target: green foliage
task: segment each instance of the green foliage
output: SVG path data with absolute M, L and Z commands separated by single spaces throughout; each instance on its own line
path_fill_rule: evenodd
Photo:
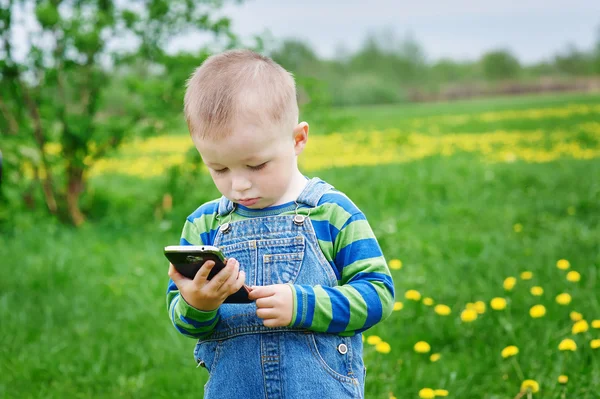
M 486 53 L 481 60 L 484 76 L 488 79 L 495 80 L 515 78 L 518 76 L 520 69 L 519 61 L 507 50 L 499 50 Z

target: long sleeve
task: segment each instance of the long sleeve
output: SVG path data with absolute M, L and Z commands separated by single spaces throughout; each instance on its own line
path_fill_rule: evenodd
M 293 319 L 290 326 L 310 329 L 314 331 L 351 335 L 362 332 L 388 317 L 393 310 L 394 296 L 394 288 L 392 278 L 381 249 L 371 228 L 363 213 L 343 194 L 336 192 L 328 195 L 322 207 L 322 212 L 315 212 L 313 224 L 325 255 L 338 277 L 339 285 L 334 287 L 320 286 L 292 285 L 294 293 L 294 308 Z
M 174 327 L 183 335 L 194 338 L 203 338 L 209 335 L 215 327 L 219 319 L 219 314 L 218 309 L 213 311 L 207 312 L 199 310 L 189 305 L 181 295 L 177 287 L 170 278 L 166 294 L 168 313 Z M 196 223 L 196 219 L 193 214 L 186 221 L 184 225 L 180 241 L 180 245 L 203 245 L 202 236 Z

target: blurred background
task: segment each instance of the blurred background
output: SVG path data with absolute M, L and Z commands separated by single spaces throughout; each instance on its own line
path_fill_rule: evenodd
M 369 370 L 367 398 L 418 397 L 502 398 L 533 394 L 543 397 L 594 397 L 600 389 L 600 307 L 596 293 L 600 245 L 600 3 L 588 0 L 471 1 L 467 0 L 407 2 L 310 0 L 295 4 L 270 0 L 223 1 L 153 0 L 128 1 L 0 0 L 0 305 L 0 398 L 120 397 L 201 397 L 207 371 L 196 368 L 192 356 L 194 341 L 177 334 L 168 319 L 164 294 L 169 279 L 161 247 L 178 242 L 185 217 L 201 204 L 218 196 L 189 137 L 181 109 L 186 80 L 208 55 L 229 48 L 249 48 L 272 57 L 295 75 L 302 118 L 312 126 L 310 144 L 299 162 L 306 175 L 322 177 L 346 192 L 367 215 L 392 268 L 397 292 L 395 311 L 389 319 L 365 333 L 365 357 Z

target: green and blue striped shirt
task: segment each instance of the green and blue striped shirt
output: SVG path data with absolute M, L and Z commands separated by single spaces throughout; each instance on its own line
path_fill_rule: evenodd
M 317 237 L 319 246 L 337 277 L 339 285 L 334 287 L 322 286 L 291 285 L 294 293 L 294 310 L 290 327 L 308 329 L 313 331 L 352 335 L 362 332 L 388 317 L 394 306 L 394 287 L 390 272 L 375 236 L 365 216 L 347 196 L 333 188 L 322 196 L 317 206 L 310 210 L 310 218 Z M 193 308 L 182 299 L 175 284 L 170 280 L 167 292 L 167 302 L 171 320 L 178 332 L 191 337 L 200 338 L 209 336 L 219 320 L 219 310 L 206 312 Z M 219 227 L 217 217 L 219 202 L 218 198 L 201 206 L 187 218 L 183 228 L 180 245 L 212 245 Z M 258 210 L 251 210 L 240 206 L 232 215 L 231 222 L 268 214 L 294 215 L 295 203 Z

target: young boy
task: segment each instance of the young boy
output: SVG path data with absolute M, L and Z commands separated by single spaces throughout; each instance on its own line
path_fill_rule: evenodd
M 210 280 L 206 278 L 215 263 L 206 261 L 193 280 L 180 275 L 170 264 L 167 299 L 170 318 L 176 329 L 183 334 L 198 339 L 194 354 L 197 362 L 210 371 L 204 394 L 206 399 L 231 398 L 360 398 L 364 396 L 365 370 L 362 358 L 362 332 L 386 318 L 391 312 L 394 299 L 393 283 L 380 247 L 364 215 L 349 198 L 318 178 L 308 179 L 299 171 L 297 160 L 307 143 L 309 127 L 306 122 L 299 123 L 294 78 L 271 59 L 247 50 L 234 50 L 210 57 L 191 75 L 185 96 L 185 114 L 192 139 L 222 197 L 202 205 L 188 217 L 183 228 L 181 245 L 212 245 L 220 247 L 228 259 L 226 267 Z M 229 296 L 245 283 L 251 286 L 251 304 L 222 303 Z

